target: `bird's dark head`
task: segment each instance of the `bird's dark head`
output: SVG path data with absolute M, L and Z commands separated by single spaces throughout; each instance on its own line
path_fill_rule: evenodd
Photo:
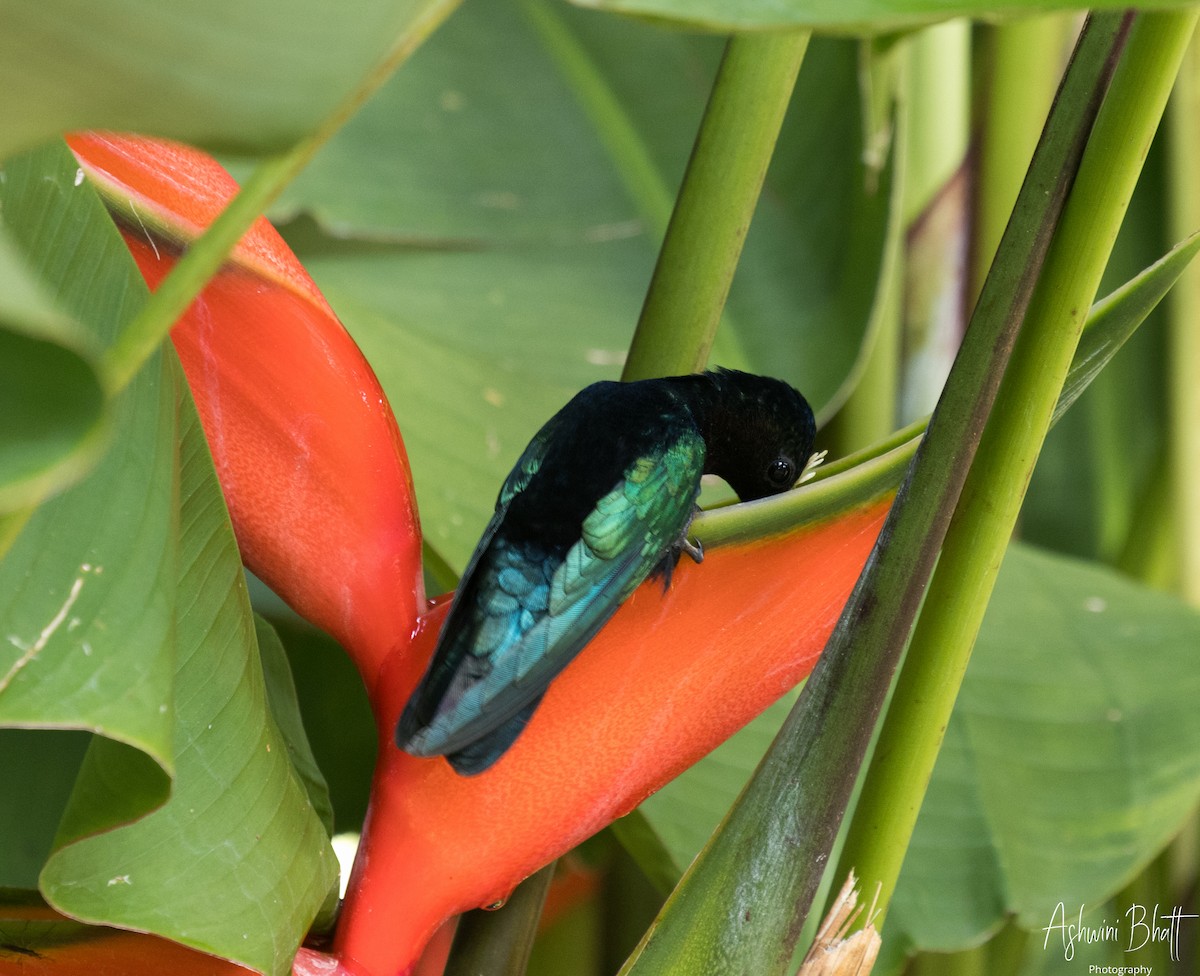
M 767 377 L 724 369 L 705 374 L 712 382 L 715 394 L 708 405 L 706 439 L 708 447 L 706 470 L 724 478 L 743 501 L 766 497 L 792 488 L 799 478 L 812 452 L 815 430 L 814 414 L 806 399 L 786 382 Z

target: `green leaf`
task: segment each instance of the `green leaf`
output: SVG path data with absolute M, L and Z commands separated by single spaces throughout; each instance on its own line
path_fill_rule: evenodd
M 1015 544 L 1010 548 L 968 671 L 904 866 L 888 926 L 922 948 L 959 949 L 973 944 L 1009 911 L 1028 929 L 1041 929 L 1060 900 L 1074 911 L 1106 901 L 1148 863 L 1185 821 L 1200 798 L 1200 715 L 1194 707 L 1200 688 L 1194 656 L 1200 641 L 1200 615 L 1174 598 L 1143 587 L 1097 566 Z
M 91 234 L 97 234 L 96 213 L 86 206 L 78 210 L 79 222 L 38 224 L 35 214 L 62 212 L 61 203 L 68 197 L 89 196 L 77 187 L 77 168 L 67 154 L 53 150 L 0 165 L 0 415 L 6 419 L 0 430 L 0 513 L 32 505 L 83 476 L 104 448 L 110 419 L 96 364 L 97 348 L 83 324 L 112 316 L 118 307 L 93 281 L 78 281 L 71 294 L 57 295 L 38 278 L 45 265 L 78 245 L 86 222 L 91 221 Z
M 0 803 L 0 837 L 5 838 L 0 850 L 0 888 L 36 889 L 39 872 L 51 850 L 58 823 L 66 804 L 91 736 L 87 732 L 0 728 L 0 773 L 3 777 L 5 796 L 21 798 L 19 803 Z
M 172 638 L 176 581 L 174 528 L 176 466 L 173 387 L 151 368 L 114 404 L 113 429 L 118 435 L 89 477 L 34 511 L 0 565 L 0 725 L 90 729 L 143 750 L 159 768 L 149 793 L 161 803 L 173 762 L 171 700 L 174 667 Z M 75 161 L 61 144 L 8 162 L 0 196 L 7 229 L 58 304 L 89 330 L 91 342 L 101 345 L 146 300 L 146 289 L 104 208 L 87 187 L 74 187 Z
M 240 559 L 201 429 L 177 363 L 169 375 L 181 396 L 179 589 L 185 594 L 176 618 L 177 668 L 175 675 L 175 778 L 170 798 L 158 810 L 121 828 L 107 830 L 122 816 L 131 817 L 139 783 L 144 781 L 145 755 L 104 738 L 94 740 L 56 840 L 56 850 L 42 873 L 42 890 L 55 907 L 75 917 L 153 932 L 270 973 L 288 973 L 294 951 L 335 883 L 338 868 L 325 831 L 290 760 L 288 744 L 271 716 Z
M 361 678 L 348 656 L 329 636 L 295 617 L 274 616 L 277 608 L 260 611 L 271 614 L 271 622 L 286 648 L 305 729 L 332 800 L 335 827 L 338 832 L 359 830 L 365 817 L 378 743 L 378 738 Z
M 662 222 L 658 196 L 668 201 L 686 162 L 720 47 L 715 40 L 545 5 L 558 30 L 549 33 L 512 4 L 466 5 L 322 151 L 282 198 L 274 216 L 298 218 L 284 232 L 379 373 L 405 434 L 428 540 L 458 569 L 466 562 L 508 469 L 540 424 L 583 385 L 618 375 L 651 273 Z M 733 289 L 715 359 L 790 379 L 817 405 L 832 397 L 855 363 L 882 256 L 891 188 L 886 178 L 872 190 L 863 161 L 856 44 L 825 42 L 811 44 Z
M 236 546 L 204 440 L 177 363 L 158 354 L 115 401 L 112 445 L 87 479 L 35 509 L 0 566 L 0 725 L 94 730 L 40 883 L 56 906 L 82 918 L 156 932 L 275 973 L 288 970 L 293 952 L 336 880 L 336 861 L 270 710 Z M 90 188 L 74 186 L 75 161 L 58 145 L 9 162 L 1 191 L 7 229 L 58 305 L 88 328 L 89 342 L 101 349 L 146 300 L 146 288 L 115 228 Z M 25 881 L 33 858 L 45 856 L 45 830 L 59 821 L 50 788 L 62 799 L 66 778 L 56 777 L 44 798 L 45 824 L 21 834 L 26 859 L 4 866 Z M 6 791 L 5 819 L 29 813 L 30 804 Z
M 8 236 L 0 210 L 0 415 L 6 419 L 0 430 L 0 511 L 10 511 L 38 501 L 77 478 L 94 462 L 104 443 L 106 408 L 100 379 L 80 330 L 41 290 L 36 278 Z
M 663 20 L 694 28 L 717 31 L 810 27 L 816 30 L 837 33 L 876 34 L 912 28 L 960 16 L 993 18 L 1002 15 L 1032 14 L 1063 9 L 1083 9 L 1081 5 L 1055 0 L 881 0 L 788 0 L 767 4 L 751 0 L 573 0 L 578 6 Z M 1128 5 L 1114 0 L 1102 0 L 1088 5 L 1093 9 L 1119 9 Z M 1166 0 L 1153 5 L 1157 8 L 1185 7 L 1187 0 Z
M 71 129 L 100 128 L 155 133 L 202 145 L 250 151 L 275 151 L 298 141 L 330 116 L 371 71 L 393 55 L 404 33 L 452 5 L 440 0 L 370 0 L 343 12 L 316 0 L 217 0 L 197 6 L 121 0 L 97 4 L 76 0 L 9 0 L 3 7 L 4 32 L 0 32 L 0 89 L 7 93 L 0 116 L 0 159 Z
M 287 747 L 289 757 L 312 805 L 328 835 L 332 836 L 334 819 L 332 805 L 327 784 L 317 764 L 303 724 L 296 688 L 286 653 L 278 635 L 269 623 L 255 614 L 256 639 L 262 665 L 269 707 Z
M 1200 231 L 1176 246 L 1159 260 L 1108 296 L 1095 304 L 1081 337 L 1071 369 L 1054 412 L 1055 421 L 1066 411 L 1119 350 L 1166 294 L 1200 249 Z

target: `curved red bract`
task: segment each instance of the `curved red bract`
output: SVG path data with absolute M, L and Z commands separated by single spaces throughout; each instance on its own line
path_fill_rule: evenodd
M 521 880 L 626 812 L 735 732 L 810 673 L 865 562 L 890 506 L 890 496 L 821 524 L 755 543 L 709 547 L 702 566 L 681 561 L 667 594 L 656 580 L 642 585 L 552 686 L 520 739 L 491 769 L 475 777 L 459 777 L 443 759 L 417 759 L 395 749 L 389 732 L 425 665 L 445 614 L 445 603 L 424 618 L 413 651 L 392 654 L 380 683 L 381 746 L 366 829 L 337 934 L 337 951 L 346 966 L 374 976 L 405 971 L 443 920 L 460 911 L 500 901 Z
M 410 636 L 423 603 L 419 526 L 407 456 L 390 407 L 368 363 L 290 250 L 266 220 L 260 218 L 171 332 L 197 405 L 246 564 L 302 615 L 335 636 L 353 657 L 370 688 L 386 653 Z M 209 156 L 170 142 L 88 133 L 67 140 L 79 159 L 109 190 L 126 194 L 135 223 L 121 220 L 124 237 L 148 284 L 154 289 L 174 265 L 179 252 L 166 235 L 194 235 L 210 222 L 238 189 L 231 177 Z

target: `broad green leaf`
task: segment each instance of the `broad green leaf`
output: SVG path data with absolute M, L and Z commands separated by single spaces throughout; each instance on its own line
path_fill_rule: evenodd
M 176 473 L 174 395 L 157 368 L 147 369 L 114 406 L 113 429 L 118 435 L 87 479 L 35 510 L 0 565 L 0 725 L 89 729 L 144 750 L 158 767 L 150 793 L 160 803 L 168 787 L 162 772 L 171 770 L 173 722 L 170 710 L 174 666 L 172 638 L 176 579 L 174 522 Z M 88 329 L 94 344 L 105 342 L 146 298 L 146 290 L 105 210 L 89 189 L 74 186 L 76 167 L 66 148 L 58 145 L 6 163 L 0 199 L 7 230 L 60 306 Z
M 5 229 L 5 220 L 0 210 L 0 419 L 0 511 L 9 511 L 41 500 L 49 493 L 78 478 L 95 459 L 103 445 L 105 403 L 100 381 L 80 329 L 44 295 L 33 271 L 26 264 Z
M 130 296 L 141 286 L 135 276 L 126 280 L 88 273 L 107 264 L 124 248 L 94 195 L 78 184 L 78 166 L 62 146 L 12 159 L 0 164 L 0 418 L 0 511 L 30 504 L 80 478 L 104 447 L 109 412 L 94 363 L 98 336 L 109 336 L 133 307 Z M 82 273 L 65 282 L 60 272 L 70 264 Z
M 889 924 L 922 947 L 962 948 L 1011 911 L 1025 928 L 1042 928 L 1059 900 L 1074 908 L 1102 903 L 1139 871 L 1184 823 L 1200 797 L 1200 715 L 1195 708 L 1200 678 L 1193 659 L 1200 642 L 1200 616 L 1177 600 L 1089 564 L 1016 545 L 1010 549 L 940 757 L 905 864 Z
M 396 55 L 401 42 L 410 43 L 451 4 L 443 0 L 371 0 L 344 11 L 314 0 L 215 0 L 201 5 L 144 3 L 139 0 L 116 0 L 100 4 L 71 0 L 6 0 L 0 7 L 0 88 L 7 93 L 0 116 L 0 159 L 71 129 L 100 128 L 153 133 L 203 145 L 253 151 L 279 151 L 316 129 L 379 64 Z
M 767 4 L 751 0 L 573 0 L 578 6 L 664 20 L 699 29 L 724 31 L 794 27 L 807 27 L 830 33 L 876 34 L 897 31 L 960 16 L 987 17 L 1028 14 L 1057 10 L 1084 10 L 1082 5 L 1064 0 L 901 0 L 788 0 Z M 1119 9 L 1128 5 L 1114 0 L 1102 0 L 1089 5 L 1093 9 Z M 1185 6 L 1187 0 L 1166 0 L 1153 5 L 1157 8 Z
M 42 874 L 42 889 L 54 906 L 74 916 L 153 932 L 273 974 L 289 971 L 293 953 L 335 883 L 338 868 L 325 831 L 290 760 L 288 744 L 270 713 L 244 577 L 205 441 L 177 364 L 168 375 L 180 397 L 181 437 L 179 588 L 188 598 L 180 602 L 176 621 L 177 665 L 175 676 L 175 777 L 170 798 L 157 811 L 113 830 L 114 814 L 132 814 L 127 797 L 144 777 L 144 754 L 98 737 L 87 755 L 57 839 L 55 851 Z
M 157 355 L 115 402 L 111 447 L 87 478 L 34 511 L 0 565 L 0 724 L 95 730 L 57 835 L 55 851 L 41 873 L 42 890 L 59 906 L 82 918 L 149 930 L 281 973 L 337 877 L 333 855 L 269 708 L 237 551 L 204 441 L 176 364 Z M 144 285 L 108 216 L 89 188 L 74 186 L 75 163 L 61 146 L 9 161 L 2 190 L 7 229 L 48 292 L 102 347 L 146 299 Z M 12 870 L 28 874 L 29 858 L 45 855 L 45 830 L 60 819 L 50 803 L 68 784 L 60 777 L 46 790 L 42 837 L 32 828 L 15 839 L 33 852 Z M 27 814 L 31 805 L 6 790 L 5 818 Z
M 90 729 L 144 750 L 161 768 L 152 793 L 160 803 L 168 787 L 162 773 L 173 766 L 171 701 L 174 669 L 175 539 L 175 466 L 173 398 L 155 369 L 146 371 L 117 405 L 114 445 L 89 477 L 37 509 L 0 564 L 0 724 L 37 727 Z
M 651 274 L 665 208 L 685 165 L 719 52 L 717 41 L 539 3 L 466 5 L 328 145 L 283 197 L 275 216 L 298 218 L 284 232 L 376 368 L 397 413 L 413 465 L 427 539 L 457 567 L 464 565 L 510 465 L 540 424 L 584 384 L 618 375 Z M 891 187 L 886 172 L 873 189 L 863 162 L 856 45 L 828 42 L 811 45 L 733 290 L 716 359 L 792 379 L 817 405 L 832 397 L 855 362 L 872 299 L 885 236 Z
M 157 368 L 146 370 L 115 404 L 113 426 L 117 435 L 94 470 L 80 483 L 35 510 L 0 563 L 0 724 L 36 729 L 86 729 L 100 733 L 137 755 L 140 775 L 111 819 L 141 815 L 165 800 L 174 763 L 172 702 L 174 662 L 176 456 L 173 394 Z M 87 328 L 92 343 L 101 344 L 145 300 L 146 290 L 103 207 L 87 188 L 75 188 L 75 160 L 59 145 L 8 162 L 0 196 L 7 231 L 63 309 Z M 14 822 L 11 844 L 27 851 L 21 883 L 28 883 L 29 858 L 44 859 L 78 763 L 64 755 L 55 760 L 59 775 L 35 801 L 6 790 L 5 819 Z M 59 732 L 29 747 L 29 755 L 45 755 L 64 739 Z M 31 802 L 42 808 L 39 820 L 29 817 Z

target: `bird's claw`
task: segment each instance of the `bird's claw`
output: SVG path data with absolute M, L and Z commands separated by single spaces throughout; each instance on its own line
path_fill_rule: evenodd
M 692 558 L 695 563 L 702 563 L 704 556 L 704 551 L 702 543 L 698 540 L 693 542 L 685 537 L 680 541 L 680 548 Z

